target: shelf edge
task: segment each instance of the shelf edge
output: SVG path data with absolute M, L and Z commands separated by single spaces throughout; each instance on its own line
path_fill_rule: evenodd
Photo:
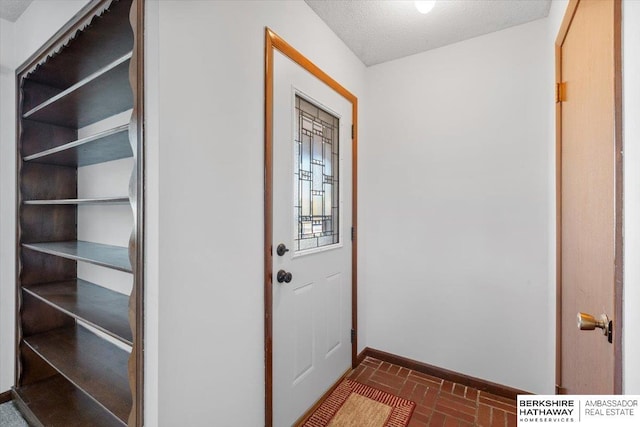
M 85 323 L 90 326 L 131 347 L 133 346 L 133 342 L 110 331 L 94 322 L 87 319 L 64 308 L 42 296 L 27 287 L 23 286 L 22 289 L 25 292 L 61 312 L 75 319 Z M 100 286 L 86 281 L 85 282 L 95 286 Z M 78 280 L 83 280 L 81 279 L 75 279 Z
M 54 154 L 60 153 L 76 147 L 78 147 L 94 141 L 124 132 L 128 132 L 129 124 L 124 124 L 114 128 L 83 138 L 43 151 L 27 156 L 23 157 L 23 161 L 27 162 L 35 160 Z
M 132 56 L 132 52 L 129 52 L 96 72 L 86 77 L 57 95 L 52 97 L 28 111 L 22 115 L 22 119 L 30 119 L 30 117 L 42 110 L 50 106 L 84 86 L 93 81 L 106 74 L 121 64 L 130 60 Z
M 102 261 L 75 255 L 59 251 L 37 246 L 38 243 L 22 243 L 21 246 L 35 251 L 64 258 L 88 263 L 128 273 L 133 273 L 131 266 L 127 268 L 117 265 L 110 264 Z M 110 246 L 114 248 L 121 248 L 126 250 L 128 248 L 111 245 L 102 245 L 105 246 Z M 44 242 L 47 243 L 63 243 L 61 242 Z
M 122 205 L 129 204 L 129 197 L 106 197 L 104 198 L 95 198 L 73 199 L 63 199 L 41 200 L 26 200 L 22 202 L 26 205 Z

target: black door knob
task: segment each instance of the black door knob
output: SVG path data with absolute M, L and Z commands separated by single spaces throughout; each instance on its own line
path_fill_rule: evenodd
M 292 279 L 292 274 L 289 272 L 284 271 L 286 270 L 279 270 L 276 277 L 279 284 L 280 283 L 290 283 Z
M 285 245 L 286 244 L 280 243 L 277 247 L 276 251 L 278 256 L 282 256 L 287 252 L 289 251 L 288 247 L 287 249 Z

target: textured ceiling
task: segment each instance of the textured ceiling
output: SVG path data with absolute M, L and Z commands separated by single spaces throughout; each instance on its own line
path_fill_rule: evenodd
M 33 0 L 0 0 L 0 18 L 13 22 L 15 22 L 18 18 L 26 9 Z
M 432 11 L 424 16 L 415 9 L 414 1 L 384 0 L 304 0 L 319 16 L 367 66 L 373 65 L 432 49 L 548 16 L 551 0 L 438 0 Z

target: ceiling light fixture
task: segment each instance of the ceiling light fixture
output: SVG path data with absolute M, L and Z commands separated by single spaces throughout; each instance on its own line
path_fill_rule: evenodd
M 420 1 L 415 1 L 414 3 L 417 10 L 422 14 L 426 14 L 432 10 L 435 5 L 436 1 L 437 0 L 424 0 Z

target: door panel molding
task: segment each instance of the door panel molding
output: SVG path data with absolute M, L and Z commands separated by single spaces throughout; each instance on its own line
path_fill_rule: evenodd
M 623 208 L 624 204 L 623 181 L 624 174 L 623 165 L 622 91 L 622 5 L 620 0 L 614 0 L 613 56 L 614 68 L 614 115 L 615 173 L 614 181 L 615 185 L 614 195 L 615 213 L 614 250 L 615 254 L 614 281 L 614 321 L 613 326 L 614 366 L 614 393 L 622 394 L 622 373 L 623 281 L 624 249 L 623 232 Z M 562 216 L 562 102 L 556 99 L 556 376 L 556 393 L 560 394 L 564 387 L 562 381 L 562 262 L 562 233 L 563 229 Z M 562 53 L 564 43 L 581 0 L 570 0 L 568 5 L 555 42 L 555 66 L 556 84 L 562 83 Z
M 277 50 L 328 86 L 348 101 L 352 106 L 353 133 L 352 138 L 352 225 L 356 232 L 352 233 L 352 294 L 351 321 L 353 330 L 357 331 L 357 193 L 357 182 L 358 98 L 340 84 L 270 29 L 265 28 L 265 76 L 264 157 L 265 161 L 264 170 L 265 181 L 264 196 L 264 313 L 265 387 L 265 426 L 272 426 L 273 420 L 273 323 L 272 254 L 273 187 L 273 106 L 274 50 Z M 357 332 L 351 344 L 352 367 L 357 366 Z

